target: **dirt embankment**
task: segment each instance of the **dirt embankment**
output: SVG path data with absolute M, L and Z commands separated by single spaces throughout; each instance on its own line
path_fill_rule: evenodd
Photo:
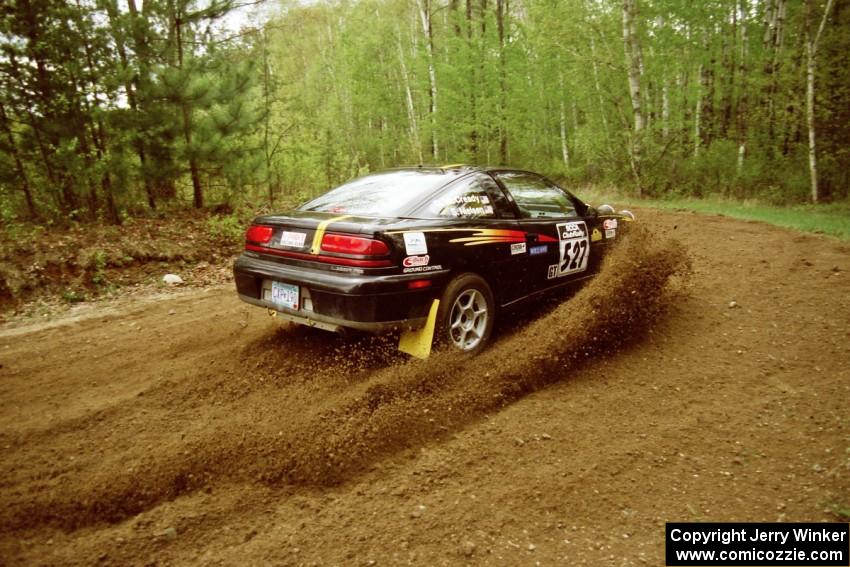
M 244 227 L 250 214 L 221 216 L 201 211 L 170 213 L 167 219 L 154 218 L 127 219 L 123 226 L 77 225 L 66 227 L 35 225 L 11 225 L 0 230 L 0 323 L 18 316 L 46 310 L 52 311 L 88 300 L 114 294 L 120 290 L 125 295 L 132 291 L 148 293 L 162 285 L 162 276 L 173 271 L 184 276 L 187 286 L 201 287 L 227 281 L 232 257 L 238 252 Z
M 160 563 L 235 562 L 298 564 L 422 563 L 426 564 L 542 562 L 660 564 L 665 520 L 800 520 L 833 518 L 850 504 L 850 416 L 848 412 L 850 340 L 850 247 L 836 241 L 718 217 L 645 212 L 641 217 L 655 235 L 640 235 L 617 251 L 602 275 L 566 302 L 540 313 L 503 319 L 496 346 L 474 360 L 441 354 L 423 362 L 409 362 L 382 338 L 347 339 L 277 324 L 256 308 L 239 304 L 230 288 L 215 288 L 43 330 L 0 332 L 0 443 L 2 453 L 0 557 L 12 563 Z

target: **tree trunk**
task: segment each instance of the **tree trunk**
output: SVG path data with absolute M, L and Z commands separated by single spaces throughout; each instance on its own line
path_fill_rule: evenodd
M 695 107 L 694 130 L 694 157 L 698 157 L 700 153 L 702 141 L 702 136 L 701 125 L 702 116 L 704 89 L 702 78 L 703 74 L 703 64 L 700 64 L 698 70 L 698 92 Z
M 129 69 L 129 65 L 124 38 L 124 31 L 121 27 L 117 0 L 111 0 L 105 3 L 107 12 L 110 22 L 112 34 L 124 73 Z M 152 183 L 146 174 L 146 165 L 147 159 L 142 140 L 135 135 L 132 143 L 139 158 L 141 172 L 149 207 L 156 210 L 155 194 Z M 138 107 L 135 89 L 132 81 L 128 78 L 124 84 L 127 95 L 128 104 L 134 113 L 138 113 Z M 133 0 L 129 0 L 128 4 L 132 7 L 131 16 L 135 17 L 135 5 Z
M 736 132 L 738 147 L 738 155 L 736 169 L 736 173 L 739 178 L 742 173 L 746 152 L 747 127 L 748 123 L 747 115 L 749 103 L 749 93 L 748 60 L 749 37 L 747 31 L 746 8 L 746 0 L 736 1 L 736 12 L 741 14 L 740 30 L 741 36 L 738 68 L 739 68 L 740 97 L 737 104 L 736 121 Z
M 683 154 L 687 151 L 690 146 L 691 139 L 690 122 L 692 118 L 691 107 L 688 98 L 689 70 L 684 70 L 677 73 L 676 83 L 680 93 L 680 104 L 681 102 L 680 112 L 681 120 L 679 124 L 679 134 L 681 138 L 681 143 L 683 150 Z
M 268 30 L 262 30 L 263 81 L 262 88 L 264 104 L 263 133 L 263 147 L 265 162 L 265 172 L 269 203 L 272 207 L 274 204 L 274 187 L 272 181 L 271 169 L 272 157 L 273 157 L 270 145 L 270 131 L 271 127 L 270 122 L 271 117 L 270 104 L 270 68 L 268 60 Z
M 95 115 L 90 103 L 84 99 L 83 108 L 86 112 L 92 139 L 95 149 L 98 162 L 103 163 L 108 153 L 106 131 L 103 121 Z M 109 167 L 105 163 L 101 175 L 101 186 L 106 203 L 107 220 L 113 224 L 123 224 L 116 205 Z M 89 71 L 87 79 L 90 83 L 90 91 L 97 99 L 98 87 L 101 81 L 94 64 L 91 48 L 88 41 L 84 38 L 83 45 Z M 79 8 L 79 0 L 77 0 L 77 5 Z
M 630 147 L 631 167 L 635 180 L 638 197 L 642 194 L 641 181 L 642 138 L 644 127 L 644 116 L 642 107 L 641 88 L 641 49 L 635 21 L 637 10 L 636 4 L 637 0 L 623 0 L 623 32 L 624 46 L 628 76 L 629 89 L 634 119 L 634 123 Z
M 736 53 L 737 31 L 738 25 L 737 18 L 738 6 L 736 5 L 731 8 L 731 16 L 729 22 L 729 33 L 724 36 L 722 56 L 723 58 L 723 67 L 726 71 L 726 77 L 721 105 L 720 129 L 718 133 L 721 138 L 727 138 L 731 128 L 735 95 L 736 71 L 737 67 L 736 62 Z
M 471 75 L 470 99 L 472 124 L 470 133 L 469 150 L 474 161 L 478 161 L 478 153 L 479 147 L 478 143 L 477 100 L 476 94 L 478 70 L 477 60 L 477 54 L 474 42 L 473 12 L 472 7 L 472 0 L 466 0 L 467 43 L 470 59 L 473 60 L 473 69 Z
M 817 204 L 821 199 L 818 183 L 815 117 L 815 77 L 817 61 L 817 51 L 820 38 L 833 6 L 835 0 L 827 0 L 821 20 L 817 31 L 813 38 L 811 33 L 812 7 L 813 0 L 805 0 L 805 28 L 807 61 L 806 86 L 807 121 L 809 145 L 809 159 L 812 201 Z
M 560 138 L 562 158 L 565 168 L 569 168 L 569 155 L 566 132 L 566 123 L 565 100 L 563 72 L 559 69 L 558 75 L 559 83 L 559 90 L 558 94 L 559 102 L 559 114 Z
M 766 6 L 765 19 L 765 29 L 763 37 L 763 49 L 770 55 L 765 59 L 764 70 L 765 79 L 761 104 L 763 117 L 766 121 L 768 139 L 772 141 L 775 137 L 776 107 L 776 96 L 779 90 L 779 73 L 781 62 L 781 56 L 786 10 L 785 0 L 770 0 Z
M 420 140 L 415 108 L 407 70 L 401 38 L 400 28 L 397 32 L 399 56 L 400 68 L 400 72 L 405 93 L 405 99 L 409 123 L 411 144 L 414 152 L 418 157 L 418 164 L 423 164 L 423 157 Z
M 26 98 L 31 99 L 28 113 L 44 164 L 52 185 L 61 187 L 56 200 L 63 212 L 70 213 L 78 208 L 79 200 L 65 170 L 60 167 L 56 171 L 50 158 L 54 148 L 60 147 L 60 140 L 55 132 L 55 128 L 41 128 L 42 124 L 48 124 L 53 120 L 59 120 L 53 111 L 54 91 L 47 66 L 38 49 L 40 42 L 44 41 L 41 33 L 39 15 L 29 0 L 20 0 L 20 6 L 23 11 L 24 35 L 27 39 L 26 52 L 28 56 L 36 64 L 35 87 L 32 97 L 28 94 Z M 22 77 L 13 51 L 8 55 L 16 77 Z M 30 93 L 33 89 L 21 81 L 21 92 Z M 42 112 L 37 111 L 40 103 Z
M 499 78 L 500 88 L 499 111 L 499 135 L 500 163 L 504 164 L 508 164 L 508 154 L 507 111 L 507 81 L 506 50 L 505 19 L 507 12 L 507 0 L 497 0 L 496 7 L 497 26 L 499 45 Z M 563 107 L 562 109 L 562 125 L 563 123 Z
M 700 96 L 701 108 L 698 115 L 698 120 L 701 139 L 698 142 L 701 146 L 708 147 L 713 139 L 714 123 L 714 69 L 715 63 L 714 52 L 708 40 L 708 35 L 704 34 L 702 43 L 703 51 L 708 53 L 708 64 L 700 64 Z
M 9 150 L 13 158 L 21 183 L 21 188 L 25 198 L 29 215 L 31 219 L 36 220 L 39 216 L 33 198 L 29 179 L 19 154 L 13 134 L 8 123 L 8 118 L 2 101 L 0 101 L 0 124 L 7 138 L 9 146 Z
M 598 62 L 597 62 L 595 41 L 591 35 L 590 41 L 592 69 L 593 73 L 595 90 L 599 104 L 599 108 L 605 139 L 605 145 L 609 155 L 609 159 L 613 159 L 614 155 L 611 145 L 610 129 L 607 117 L 607 111 L 599 77 Z
M 144 112 L 146 105 L 143 97 L 138 96 L 139 92 L 145 93 L 149 87 L 150 79 L 150 49 L 146 38 L 141 26 L 152 17 L 148 14 L 152 2 L 145 3 L 140 17 L 134 0 L 127 0 L 135 52 L 138 65 L 138 72 L 135 79 L 137 96 L 137 101 L 140 111 Z M 155 195 L 169 199 L 173 199 L 176 195 L 176 189 L 172 181 L 163 186 L 155 187 L 149 178 L 148 159 L 149 152 L 145 150 L 145 141 L 141 138 L 138 143 L 138 148 L 146 190 L 150 187 L 150 192 L 148 196 L 150 208 L 155 208 Z
M 423 32 L 426 38 L 426 49 L 428 61 L 429 87 L 429 111 L 431 127 L 431 146 L 432 160 L 439 160 L 439 150 L 437 130 L 437 99 L 438 95 L 436 79 L 434 53 L 434 42 L 431 0 L 417 0 L 417 1 Z
M 662 81 L 662 107 L 661 111 L 662 129 L 662 141 L 666 144 L 670 135 L 670 110 L 669 87 L 669 79 L 665 71 L 665 73 Z
M 192 111 L 189 104 L 185 100 L 181 100 L 180 105 L 182 120 L 184 137 L 187 148 L 190 171 L 193 189 L 193 204 L 195 208 L 203 208 L 204 204 L 204 199 L 203 190 L 201 185 L 198 164 L 192 148 Z M 174 16 L 174 25 L 176 37 L 178 68 L 182 70 L 184 65 L 184 59 L 181 26 L 182 28 L 182 10 L 177 10 Z
M 781 153 L 786 157 L 790 155 L 794 146 L 800 143 L 803 137 L 802 131 L 807 129 L 805 123 L 806 119 L 804 110 L 805 100 L 805 86 L 802 82 L 791 86 L 786 93 L 787 101 L 784 105 L 785 109 L 783 114 L 784 118 L 782 122 L 783 130 Z M 790 49 L 791 57 L 791 68 L 788 73 L 791 77 L 804 76 L 806 72 L 802 67 L 806 64 L 803 60 L 806 56 L 805 39 L 802 34 L 794 34 L 794 46 Z
M 95 167 L 95 163 L 87 136 L 90 130 L 93 144 L 97 143 L 96 134 L 93 124 L 92 114 L 86 98 L 79 94 L 86 92 L 79 83 L 76 75 L 73 71 L 68 74 L 69 83 L 72 88 L 69 98 L 69 105 L 72 110 L 69 117 L 72 122 L 72 130 L 78 142 L 76 153 L 81 156 L 85 167 L 82 174 L 88 187 L 88 199 L 89 217 L 92 221 L 97 219 L 100 203 L 97 187 L 92 178 Z M 77 184 L 79 183 L 78 176 L 69 176 L 69 180 Z

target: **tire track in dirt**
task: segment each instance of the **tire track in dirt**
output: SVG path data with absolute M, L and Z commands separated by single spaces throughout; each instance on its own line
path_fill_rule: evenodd
M 385 339 L 362 338 L 345 342 L 322 335 L 320 346 L 299 352 L 298 342 L 317 342 L 318 334 L 293 328 L 258 336 L 241 347 L 212 356 L 190 380 L 159 382 L 143 390 L 142 401 L 126 400 L 101 412 L 58 424 L 15 440 L 18 447 L 38 445 L 38 455 L 24 449 L 13 457 L 10 480 L 0 486 L 0 498 L 5 504 L 0 519 L 4 531 L 50 524 L 72 529 L 99 522 L 115 522 L 187 493 L 227 482 L 258 482 L 328 486 L 344 481 L 383 456 L 439 438 L 547 384 L 561 379 L 591 357 L 612 352 L 622 343 L 638 337 L 664 311 L 689 267 L 684 247 L 673 241 L 637 230 L 608 256 L 601 274 L 568 301 L 474 359 L 451 353 L 438 353 L 426 362 L 404 362 Z M 103 447 L 85 462 L 52 469 L 48 477 L 28 478 L 33 456 L 44 462 L 44 455 L 69 445 L 80 428 L 105 435 L 113 449 L 107 454 Z M 133 427 L 144 420 L 151 432 Z M 279 349 L 282 339 L 292 347 Z
M 316 399 L 331 402 L 376 365 L 402 358 L 392 350 L 371 348 L 388 344 L 386 339 L 366 337 L 350 341 L 304 329 L 290 327 L 231 342 L 234 346 L 203 361 L 209 350 L 186 357 L 194 360 L 179 367 L 174 376 L 152 382 L 135 396 L 86 414 L 54 422 L 44 428 L 10 434 L 0 433 L 0 441 L 8 448 L 20 449 L 6 456 L 0 489 L 9 488 L 29 502 L 18 510 L 24 525 L 46 523 L 75 528 L 95 520 L 112 521 L 199 487 L 227 478 L 243 478 L 240 465 L 245 431 L 254 430 L 256 421 L 268 422 L 256 413 L 266 407 L 278 413 L 268 396 L 309 413 L 311 406 L 325 407 Z M 93 441 L 86 446 L 80 443 L 80 432 Z M 234 464 L 236 473 L 220 474 Z M 69 462 L 69 452 L 81 458 Z M 220 339 L 214 338 L 211 345 L 220 346 Z M 177 351 L 193 352 L 177 345 Z M 322 368 L 316 368 L 316 360 L 322 361 Z M 177 377 L 184 372 L 189 375 L 181 380 Z M 33 469 L 45 472 L 33 476 Z

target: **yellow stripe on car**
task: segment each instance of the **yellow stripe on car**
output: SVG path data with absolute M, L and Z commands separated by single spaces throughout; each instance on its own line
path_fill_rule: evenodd
M 323 237 L 328 226 L 332 223 L 351 217 L 351 215 L 344 215 L 336 217 L 321 222 L 316 229 L 313 238 L 310 253 L 313 255 L 318 255 L 320 251 Z

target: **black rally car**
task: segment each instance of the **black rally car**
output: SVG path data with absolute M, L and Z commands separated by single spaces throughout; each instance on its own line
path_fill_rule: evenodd
M 464 351 L 477 352 L 487 343 L 499 309 L 593 274 L 607 245 L 618 238 L 633 215 L 627 211 L 617 214 L 606 205 L 597 210 L 538 174 L 514 169 L 451 166 L 402 168 L 368 175 L 340 186 L 290 212 L 258 217 L 247 231 L 245 249 L 234 265 L 235 282 L 241 300 L 274 310 L 284 319 L 332 331 L 350 328 L 374 332 L 395 329 L 415 329 L 424 326 L 435 298 L 441 300 L 435 310 L 435 337 Z

